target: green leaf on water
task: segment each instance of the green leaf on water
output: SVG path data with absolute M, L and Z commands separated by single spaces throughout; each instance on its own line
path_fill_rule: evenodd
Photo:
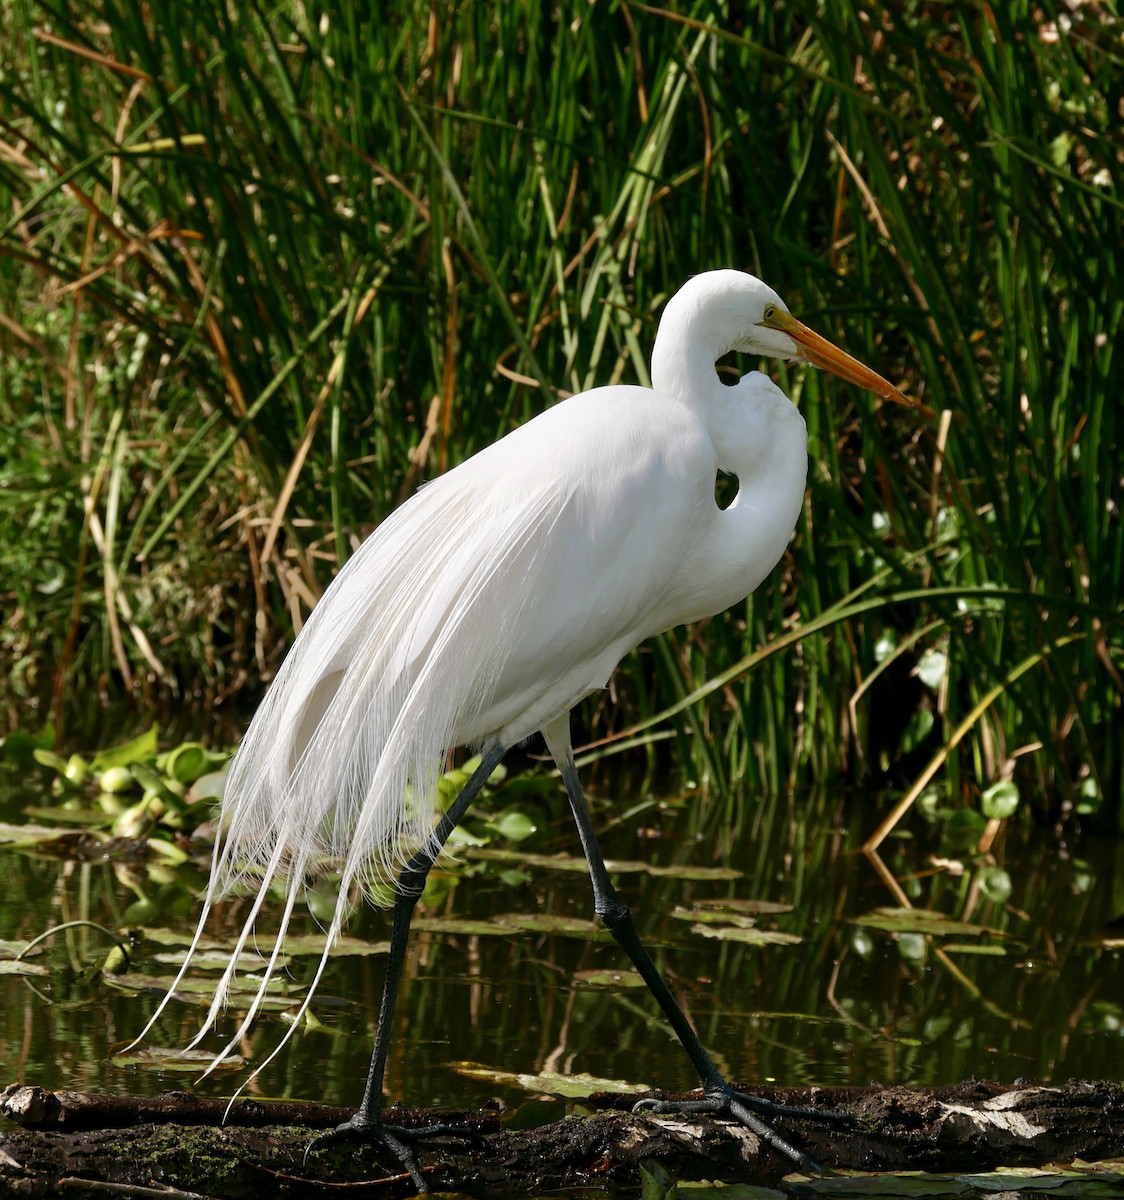
M 47 827 L 35 825 L 16 825 L 0 822 L 0 844 L 8 845 L 16 849 L 29 849 L 49 846 L 53 843 L 72 841 L 79 837 L 87 838 L 92 837 L 104 840 L 104 835 L 96 830 L 82 832 L 69 828 Z
M 552 913 L 539 912 L 504 914 L 497 918 L 498 922 L 509 931 L 550 934 L 559 934 L 588 940 L 601 941 L 611 940 L 611 935 L 595 920 Z
M 26 960 L 6 959 L 0 959 L 0 976 L 9 976 L 40 977 L 50 975 L 50 970 L 46 966 Z
M 748 916 L 743 916 L 733 911 L 710 911 L 694 906 L 689 908 L 677 907 L 668 914 L 674 919 L 693 922 L 698 924 L 721 925 L 736 925 L 752 929 L 756 924 L 755 918 Z
M 156 1047 L 142 1047 L 113 1055 L 109 1061 L 116 1067 L 137 1067 L 168 1072 L 197 1073 L 210 1067 L 216 1056 L 200 1050 L 173 1050 Z M 214 1068 L 219 1071 L 238 1069 L 245 1065 L 245 1059 L 239 1055 L 225 1055 Z
M 616 990 L 624 988 L 642 988 L 646 986 L 644 981 L 637 971 L 626 969 L 590 969 L 576 972 L 572 975 L 572 983 L 581 986 Z
M 470 831 L 464 824 L 454 827 L 449 836 L 447 842 L 448 847 L 456 849 L 481 848 L 487 846 L 490 839 L 478 836 Z
M 230 954 L 220 949 L 208 951 L 197 951 L 192 955 L 191 964 L 193 970 L 206 971 L 224 971 L 229 964 Z M 238 956 L 237 970 L 242 973 L 264 970 L 269 959 L 254 951 L 245 951 Z M 178 969 L 183 960 L 183 953 L 161 953 L 154 956 L 153 961 Z M 286 956 L 280 955 L 276 966 L 280 969 L 287 965 Z
M 723 899 L 706 899 L 697 901 L 695 907 L 699 910 L 711 910 L 751 915 L 788 913 L 794 911 L 794 905 L 752 898 L 725 898 Z
M 1077 1200 L 1094 1200 L 1098 1197 L 1116 1200 L 1124 1193 L 1124 1175 L 1106 1161 L 1090 1166 L 1044 1168 L 1022 1167 L 999 1168 L 993 1173 L 957 1176 L 958 1181 L 966 1183 L 976 1191 L 970 1194 L 991 1195 L 1047 1196 Z
M 537 831 L 537 827 L 533 820 L 523 811 L 509 809 L 492 820 L 491 823 L 505 839 L 513 841 L 521 841 Z
M 186 947 L 191 942 L 191 933 L 186 927 L 182 929 L 175 929 L 157 926 L 144 927 L 143 933 L 144 939 L 157 945 Z M 226 943 L 212 938 L 202 938 L 199 943 L 199 949 L 222 949 Z
M 790 905 L 748 899 L 743 901 L 729 899 L 719 900 L 699 901 L 689 907 L 677 906 L 670 914 L 674 919 L 688 921 L 701 925 L 731 926 L 746 929 L 758 928 L 757 916 L 784 914 L 794 911 Z
M 986 818 L 974 809 L 965 808 L 956 810 L 950 814 L 944 825 L 944 831 L 952 846 L 967 848 L 974 846 L 983 834 L 986 827 Z
M 153 762 L 157 754 L 157 728 L 155 724 L 132 740 L 99 752 L 92 761 L 91 768 L 96 774 L 116 766 L 129 766 L 139 762 Z
M 52 750 L 38 747 L 32 750 L 32 756 L 35 762 L 50 769 L 61 776 L 65 776 L 67 764 L 66 760 Z
M 999 904 L 1005 904 L 1010 898 L 1013 891 L 1013 883 L 1008 872 L 999 866 L 991 865 L 986 865 L 978 868 L 975 874 L 975 879 L 984 895 L 990 900 Z
M 850 923 L 900 934 L 904 933 L 938 935 L 980 936 L 986 934 L 1001 936 L 998 932 L 987 927 L 959 921 L 932 910 L 905 908 L 881 907 L 859 917 L 848 918 Z
M 803 940 L 800 936 L 773 930 L 765 930 L 754 927 L 738 926 L 715 926 L 703 924 L 695 924 L 690 931 L 696 934 L 711 939 L 736 942 L 752 945 L 789 945 L 800 944 Z
M 182 783 L 170 776 L 165 777 L 147 763 L 137 761 L 130 765 L 130 771 L 145 790 L 146 796 L 157 795 L 174 812 L 182 812 L 186 807 L 185 795 L 187 791 Z
M 640 1163 L 641 1200 L 678 1200 L 678 1181 L 655 1158 Z
M 153 854 L 173 866 L 178 866 L 188 861 L 189 854 L 178 845 L 161 837 L 150 837 L 146 845 L 146 849 Z
M 451 936 L 509 936 L 512 930 L 510 925 L 501 925 L 496 918 L 416 917 L 411 924 L 411 931 L 427 932 Z
M 229 766 L 229 762 L 220 769 L 208 772 L 194 780 L 188 792 L 188 798 L 194 803 L 206 800 L 220 800 L 224 792 Z
M 131 972 L 123 975 L 102 975 L 101 984 L 121 993 L 132 995 L 142 992 L 164 993 L 171 989 L 175 979 L 175 973 L 156 975 Z M 282 973 L 272 978 L 260 1006 L 262 1011 L 278 1013 L 295 1008 L 300 998 L 300 990 L 290 991 L 292 984 Z M 186 977 L 175 984 L 176 1001 L 207 1009 L 214 995 L 215 981 L 213 977 L 194 978 Z M 244 1009 L 255 999 L 261 978 L 253 973 L 238 976 L 231 986 L 228 999 L 231 1009 Z
M 574 1099 L 584 1099 L 598 1092 L 609 1092 L 623 1094 L 640 1094 L 651 1091 L 650 1086 L 629 1081 L 600 1078 L 583 1073 L 565 1074 L 553 1072 L 531 1073 L 515 1073 L 494 1069 L 477 1063 L 461 1061 L 446 1064 L 459 1074 L 470 1078 L 517 1087 L 530 1092 L 542 1092 Z
M 215 754 L 207 750 L 200 742 L 186 742 L 172 750 L 164 757 L 163 769 L 167 775 L 185 784 L 193 783 L 211 769 L 224 762 L 229 756 L 225 754 Z
M 389 953 L 389 941 L 372 942 L 357 937 L 341 936 L 333 944 L 332 955 L 363 957 Z M 322 954 L 324 947 L 324 936 L 315 933 L 303 935 L 288 935 L 284 943 L 284 954 L 296 957 Z
M 641 870 L 653 876 L 700 882 L 717 881 L 730 881 L 742 878 L 744 872 L 731 868 L 696 866 L 689 864 L 680 864 L 669 866 L 661 866 L 645 863 L 632 864 L 630 869 Z
M 984 816 L 991 820 L 1000 820 L 1010 818 L 1018 809 L 1020 798 L 1017 786 L 1013 781 L 1000 781 L 988 788 L 981 796 L 980 806 Z
M 674 878 L 690 881 L 730 881 L 742 878 L 744 873 L 732 868 L 697 866 L 686 864 L 659 866 L 647 862 L 634 860 L 607 860 L 606 865 L 611 874 L 616 875 L 643 872 L 653 876 Z M 482 846 L 465 855 L 473 860 L 512 862 L 529 869 L 537 868 L 588 873 L 588 865 L 583 857 L 564 854 L 553 855 L 535 854 L 503 848 Z
M 321 933 L 287 935 L 278 962 L 279 968 L 290 958 L 314 956 L 318 957 L 324 952 L 325 938 Z M 333 956 L 360 957 L 389 953 L 389 941 L 372 942 L 345 935 L 338 938 L 331 951 Z M 231 948 L 219 943 L 212 942 L 198 948 L 192 957 L 192 966 L 201 970 L 224 970 L 229 962 Z M 239 972 L 262 970 L 268 961 L 268 954 L 245 951 L 239 956 L 238 967 Z M 165 944 L 183 944 L 184 939 L 171 935 L 169 931 L 145 931 L 146 939 Z M 182 951 L 158 952 L 154 957 L 157 962 L 178 965 L 184 960 Z M 272 946 L 267 939 L 260 939 L 260 943 L 271 953 Z
M 412 923 L 412 929 L 440 934 L 509 937 L 516 933 L 558 934 L 602 942 L 610 937 L 594 920 L 549 913 L 506 913 L 487 918 L 467 919 L 444 917 L 418 917 Z

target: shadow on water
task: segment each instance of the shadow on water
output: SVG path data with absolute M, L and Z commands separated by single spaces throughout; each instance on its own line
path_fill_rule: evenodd
M 1002 833 L 985 863 L 955 856 L 917 819 L 912 835 L 889 842 L 883 857 L 917 913 L 902 916 L 890 891 L 857 848 L 891 802 L 871 795 L 634 801 L 602 791 L 593 799 L 607 857 L 624 864 L 615 877 L 661 967 L 719 1064 L 735 1079 L 793 1084 L 948 1083 L 972 1076 L 1000 1079 L 1102 1077 L 1124 1048 L 1124 937 L 1111 924 L 1124 910 L 1124 843 L 1084 838 L 1072 853 L 1052 836 L 1011 827 Z M 618 949 L 593 925 L 588 881 L 573 859 L 577 841 L 558 803 L 524 842 L 463 851 L 418 911 L 387 1080 L 389 1095 L 417 1105 L 462 1107 L 525 1100 L 528 1086 L 501 1074 L 559 1072 L 678 1089 L 694 1086 L 691 1069 Z M 0 912 L 0 1037 L 5 1080 L 53 1087 L 143 1093 L 193 1085 L 196 1074 L 114 1064 L 110 1052 L 140 1031 L 179 955 L 151 931 L 191 932 L 202 871 L 142 860 L 82 863 L 2 849 L 3 901 Z M 315 1005 L 315 1018 L 251 1086 L 251 1094 L 358 1102 L 383 970 L 387 914 L 365 909 L 348 933 L 377 945 L 334 958 Z M 129 972 L 112 978 L 98 971 L 111 945 L 86 926 L 61 933 L 31 961 L 44 972 L 30 977 L 4 973 L 13 950 L 49 927 L 78 917 L 143 934 Z M 197 1030 L 207 985 L 197 1003 L 173 1003 L 155 1029 L 155 1045 L 182 1047 Z M 260 1021 L 241 1050 L 258 1063 L 288 1028 L 276 1011 Z M 277 1008 L 293 1007 L 316 963 L 314 954 L 292 954 Z M 213 935 L 232 942 L 248 902 L 225 902 Z M 222 1071 L 198 1087 L 204 1095 L 227 1096 L 246 1075 Z M 0 820 L 19 821 L 18 812 L 44 798 L 11 792 L 0 800 Z M 309 916 L 298 933 L 317 930 Z

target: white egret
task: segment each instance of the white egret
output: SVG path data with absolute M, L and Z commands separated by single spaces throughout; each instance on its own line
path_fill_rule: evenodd
M 734 1091 L 714 1065 L 641 943 L 605 869 L 576 771 L 569 730 L 570 709 L 605 683 L 622 656 L 655 633 L 717 613 L 746 597 L 777 564 L 792 534 L 803 502 L 807 466 L 805 424 L 796 407 L 764 373 L 748 372 L 735 387 L 719 381 L 714 363 L 729 351 L 813 363 L 885 398 L 910 403 L 894 386 L 796 321 L 775 291 L 747 273 L 722 269 L 691 279 L 666 305 L 654 344 L 650 388 L 619 385 L 588 390 L 556 405 L 426 486 L 381 524 L 342 569 L 311 614 L 252 722 L 231 768 L 204 912 L 178 981 L 189 964 L 214 900 L 236 883 L 259 889 L 199 1035 L 215 1024 L 270 885 L 286 880 L 287 901 L 256 999 L 230 1043 L 234 1045 L 257 1014 L 305 880 L 325 863 L 343 865 L 337 902 L 320 964 L 301 1010 L 308 1006 L 357 887 L 393 884 L 392 941 L 372 1060 L 361 1105 L 351 1121 L 312 1143 L 355 1137 L 378 1138 L 393 1147 L 421 1190 L 426 1186 L 403 1130 L 385 1127 L 381 1114 L 387 1043 L 413 908 L 434 858 L 508 748 L 541 731 L 563 779 L 592 879 L 595 910 L 642 975 L 697 1069 L 705 1097 L 685 1104 L 644 1102 L 652 1110 L 726 1111 L 804 1166 L 811 1163 L 754 1113 L 783 1111 Z M 480 746 L 482 763 L 444 817 L 434 815 L 436 784 L 451 747 Z M 737 475 L 738 495 L 724 510 L 714 499 L 717 472 Z

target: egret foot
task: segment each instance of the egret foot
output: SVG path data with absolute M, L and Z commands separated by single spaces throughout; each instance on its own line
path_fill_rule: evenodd
M 727 1084 L 707 1089 L 703 1097 L 697 1099 L 659 1100 L 650 1098 L 638 1101 L 631 1112 L 727 1114 L 749 1129 L 775 1150 L 789 1158 L 805 1173 L 823 1176 L 825 1170 L 810 1157 L 794 1147 L 770 1125 L 755 1114 L 754 1109 L 771 1117 L 782 1116 L 824 1120 L 848 1124 L 852 1119 L 849 1114 L 826 1111 L 808 1107 L 783 1105 L 737 1091 Z
M 429 1189 L 416 1156 L 408 1143 L 421 1141 L 433 1137 L 455 1137 L 467 1141 L 479 1141 L 479 1133 L 457 1126 L 438 1123 L 412 1128 L 384 1124 L 380 1119 L 372 1119 L 357 1112 L 352 1118 L 335 1128 L 316 1135 L 307 1145 L 304 1156 L 305 1164 L 312 1152 L 330 1145 L 351 1142 L 380 1142 L 392 1151 L 411 1178 L 419 1193 L 428 1193 Z

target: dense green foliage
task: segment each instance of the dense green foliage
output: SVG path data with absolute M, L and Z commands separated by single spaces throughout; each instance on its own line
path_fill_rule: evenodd
M 806 370 L 782 373 L 808 420 L 813 462 L 806 515 L 784 564 L 744 608 L 638 651 L 582 716 L 590 737 L 645 725 L 647 738 L 676 729 L 683 762 L 717 782 L 743 774 L 772 787 L 811 777 L 908 780 L 945 751 L 935 776 L 958 801 L 1011 777 L 1053 811 L 1077 803 L 1119 817 L 1124 738 L 1119 330 L 1124 291 L 1120 24 L 1110 4 L 1002 3 L 683 3 L 663 12 L 637 3 L 358 5 L 163 4 L 6 1 L 0 43 L 0 536 L 6 672 L 16 696 L 38 690 L 55 670 L 64 684 L 225 696 L 270 674 L 307 607 L 360 537 L 416 486 L 564 394 L 599 382 L 642 380 L 661 301 L 690 273 L 724 264 L 755 270 L 802 316 L 943 415 L 927 423 Z

